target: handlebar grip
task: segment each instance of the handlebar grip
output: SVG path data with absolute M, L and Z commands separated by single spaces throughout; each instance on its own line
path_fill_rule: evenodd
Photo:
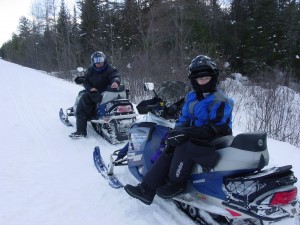
M 155 112 L 164 110 L 165 109 L 165 105 L 164 102 L 160 101 L 161 102 L 151 100 L 145 100 L 143 101 L 139 104 L 136 107 L 140 115 L 141 114 L 148 114 L 146 113 L 151 112 L 155 114 L 156 114 Z
M 83 83 L 85 79 L 85 77 L 83 76 L 79 76 L 75 78 L 74 81 L 75 83 L 79 85 L 82 84 L 83 84 Z

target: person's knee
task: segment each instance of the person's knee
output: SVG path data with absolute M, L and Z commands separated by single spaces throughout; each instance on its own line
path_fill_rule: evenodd
M 89 101 L 90 97 L 88 92 L 86 93 L 84 93 L 81 98 L 80 100 L 81 102 L 85 102 Z
M 89 94 L 88 96 L 89 100 L 93 103 L 97 103 L 101 102 L 102 98 L 102 95 L 98 92 L 91 92 L 87 93 Z

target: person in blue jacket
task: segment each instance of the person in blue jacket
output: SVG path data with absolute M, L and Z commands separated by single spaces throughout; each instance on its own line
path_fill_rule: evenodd
M 79 138 L 87 136 L 87 120 L 95 114 L 95 108 L 97 103 L 101 102 L 102 98 L 102 92 L 104 92 L 109 84 L 113 88 L 118 88 L 120 84 L 121 79 L 119 75 L 118 70 L 116 69 L 108 63 L 106 55 L 100 51 L 95 51 L 91 56 L 91 64 L 88 68 L 85 73 L 85 78 L 83 84 L 85 89 L 85 93 L 81 97 L 78 103 L 76 110 L 76 125 L 77 131 L 68 135 L 72 138 Z
M 199 55 L 192 60 L 188 69 L 188 74 L 193 90 L 186 95 L 185 102 L 183 106 L 181 115 L 178 120 L 174 129 L 169 133 L 165 150 L 151 168 L 145 175 L 141 183 L 136 186 L 128 184 L 124 187 L 125 191 L 131 196 L 138 199 L 144 203 L 150 205 L 156 194 L 161 197 L 167 199 L 171 198 L 183 192 L 190 173 L 195 162 L 200 164 L 204 170 L 209 170 L 217 163 L 219 156 L 210 142 L 217 137 L 228 135 L 232 135 L 232 117 L 233 101 L 224 95 L 221 91 L 217 90 L 217 85 L 219 72 L 216 63 L 210 58 L 204 55 Z

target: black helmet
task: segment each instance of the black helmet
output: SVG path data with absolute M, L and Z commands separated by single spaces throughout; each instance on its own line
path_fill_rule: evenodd
M 189 73 L 188 72 L 188 77 L 190 80 L 193 88 L 196 92 L 201 93 L 211 92 L 216 91 L 216 89 L 218 78 L 219 73 L 218 68 L 216 64 L 212 59 L 207 56 L 203 55 L 198 55 L 198 56 L 194 58 L 190 64 L 188 69 Z M 199 85 L 196 79 L 201 77 L 205 77 L 208 76 L 212 77 L 210 81 L 207 84 L 203 85 Z
M 94 52 L 91 56 L 91 64 L 103 63 L 105 64 L 107 56 L 106 58 L 106 56 L 103 52 L 99 51 Z
M 188 78 L 191 79 L 195 79 L 199 77 L 210 76 L 214 77 L 218 77 L 219 72 L 216 64 L 212 59 L 207 56 L 203 55 L 199 55 L 193 59 L 189 66 L 188 71 L 189 71 Z

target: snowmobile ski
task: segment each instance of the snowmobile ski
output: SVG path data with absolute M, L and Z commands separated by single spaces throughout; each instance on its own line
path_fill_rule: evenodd
M 114 174 L 109 174 L 109 170 L 104 161 L 102 157 L 100 152 L 100 148 L 97 146 L 96 146 L 93 153 L 93 157 L 95 166 L 100 174 L 106 179 L 108 180 L 109 184 L 111 187 L 116 189 L 124 187 L 123 185 Z
M 62 107 L 59 112 L 59 115 L 60 119 L 64 125 L 69 126 L 74 126 L 72 124 L 68 119 L 68 118 L 64 113 Z

